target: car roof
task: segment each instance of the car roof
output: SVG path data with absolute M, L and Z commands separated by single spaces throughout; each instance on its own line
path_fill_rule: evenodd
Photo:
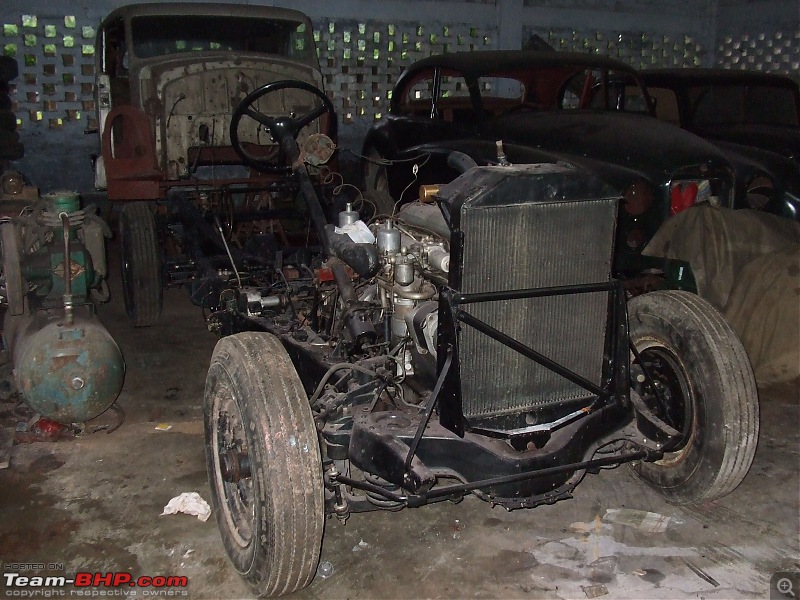
M 692 85 L 713 84 L 732 84 L 755 83 L 768 84 L 798 88 L 798 84 L 791 78 L 785 75 L 743 70 L 736 70 L 717 68 L 664 68 L 639 71 L 640 77 L 647 85 L 676 83 L 680 82 Z
M 466 75 L 478 76 L 489 71 L 567 65 L 615 69 L 635 72 L 631 66 L 612 58 L 594 54 L 574 52 L 514 50 L 490 50 L 486 51 L 458 52 L 435 55 L 418 60 L 408 68 L 406 72 L 414 72 L 428 68 L 437 67 L 456 70 Z
M 277 19 L 308 22 L 309 18 L 303 13 L 297 10 L 258 5 L 194 2 L 157 2 L 155 3 L 139 3 L 126 5 L 112 11 L 107 17 L 103 19 L 103 23 L 121 17 L 128 19 L 141 16 L 156 16 L 160 15 L 183 16 L 205 15 L 212 16 L 226 16 Z

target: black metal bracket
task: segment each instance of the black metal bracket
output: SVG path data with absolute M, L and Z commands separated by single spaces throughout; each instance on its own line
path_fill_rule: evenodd
M 411 444 L 404 465 L 406 472 L 410 470 L 412 462 L 418 448 L 420 441 L 429 422 L 435 405 L 443 385 L 451 366 L 453 353 L 451 348 L 448 349 L 444 364 L 433 390 L 426 403 L 423 419 L 421 420 Z

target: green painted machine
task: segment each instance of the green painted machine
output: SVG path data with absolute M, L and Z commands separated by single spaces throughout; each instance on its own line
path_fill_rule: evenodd
M 119 347 L 96 316 L 94 301 L 106 301 L 108 296 L 105 238 L 112 234 L 105 222 L 97 216 L 94 206 L 81 209 L 78 193 L 63 191 L 47 194 L 33 206 L 0 223 L 0 238 L 3 254 L 3 274 L 6 310 L 3 335 L 5 344 L 12 356 L 16 385 L 28 405 L 42 415 L 60 423 L 76 423 L 93 419 L 112 405 L 121 390 L 126 367 Z

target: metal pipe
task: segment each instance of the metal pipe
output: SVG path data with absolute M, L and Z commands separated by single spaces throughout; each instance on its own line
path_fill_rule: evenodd
M 214 220 L 221 237 L 224 247 L 229 258 L 234 272 L 236 276 L 239 288 L 242 288 L 242 285 L 240 276 L 225 236 L 223 229 L 219 220 L 215 214 Z
M 460 493 L 493 486 L 522 481 L 567 472 L 620 464 L 648 457 L 649 451 L 637 451 L 628 454 L 606 457 L 575 463 L 546 468 L 530 472 L 526 472 L 492 478 L 475 482 L 454 485 L 432 490 L 426 495 L 428 499 Z
M 458 293 L 453 296 L 453 303 L 459 305 L 486 302 L 554 296 L 611 291 L 617 291 L 618 281 L 611 280 L 606 282 L 537 288 L 513 290 L 469 293 L 468 294 Z
M 71 270 L 70 241 L 69 237 L 70 233 L 70 222 L 68 213 L 62 212 L 58 215 L 62 223 L 64 247 L 64 293 L 63 298 L 66 321 L 68 325 L 72 325 L 74 321 L 71 282 L 72 275 Z

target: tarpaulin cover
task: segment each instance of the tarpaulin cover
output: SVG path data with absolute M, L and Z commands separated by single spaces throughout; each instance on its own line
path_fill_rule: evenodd
M 722 312 L 736 331 L 748 353 L 759 384 L 778 383 L 800 377 L 800 224 L 787 219 L 751 210 L 732 210 L 703 204 L 682 212 L 666 221 L 645 249 L 644 254 L 686 261 L 692 268 L 699 294 Z

